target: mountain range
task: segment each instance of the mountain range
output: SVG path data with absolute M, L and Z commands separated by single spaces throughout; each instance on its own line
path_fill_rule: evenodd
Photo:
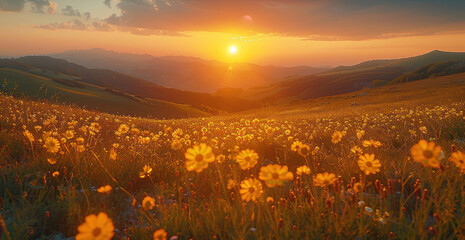
M 97 49 L 76 52 L 81 59 L 75 62 L 86 62 L 87 66 L 50 56 L 30 56 L 0 59 L 0 80 L 2 80 L 1 91 L 11 95 L 45 99 L 75 105 L 89 109 L 127 115 L 160 118 L 178 118 L 207 116 L 230 112 L 246 111 L 264 106 L 285 104 L 291 102 L 349 93 L 361 90 L 465 72 L 465 53 L 434 51 L 418 56 L 400 59 L 372 60 L 351 66 L 341 66 L 321 72 L 322 68 L 315 73 L 305 75 L 312 67 L 297 67 L 291 68 L 264 66 L 249 64 L 238 64 L 234 66 L 247 66 L 244 79 L 250 76 L 263 78 L 263 85 L 252 87 L 228 87 L 220 88 L 211 93 L 197 92 L 193 90 L 183 90 L 162 86 L 167 82 L 156 82 L 160 79 L 158 74 L 152 75 L 146 72 L 147 76 L 153 76 L 152 81 L 125 73 L 102 68 L 107 65 L 115 68 L 127 66 L 126 71 L 134 71 L 138 64 L 150 70 L 156 71 L 166 68 L 165 74 L 172 74 L 173 83 L 182 84 L 182 78 L 178 76 L 191 76 L 195 81 L 190 82 L 184 86 L 194 83 L 204 86 L 213 80 L 202 80 L 202 75 L 185 69 L 201 69 L 214 72 L 226 66 L 222 63 L 187 57 L 155 57 L 147 55 L 123 54 Z M 102 54 L 86 58 L 91 52 L 98 52 Z M 208 91 L 211 91 L 223 85 L 217 84 Z
M 107 69 L 119 72 L 139 78 L 162 86 L 167 87 L 198 92 L 207 92 L 211 93 L 223 88 L 247 88 L 267 85 L 279 82 L 290 77 L 311 75 L 323 72 L 329 70 L 329 68 L 318 68 L 307 66 L 286 67 L 272 66 L 264 66 L 246 63 L 225 63 L 217 61 L 210 61 L 192 57 L 176 56 L 155 57 L 147 54 L 139 55 L 141 54 L 120 53 L 96 48 L 98 49 L 78 50 L 73 50 L 51 55 L 51 56 L 73 62 L 89 68 L 98 69 Z

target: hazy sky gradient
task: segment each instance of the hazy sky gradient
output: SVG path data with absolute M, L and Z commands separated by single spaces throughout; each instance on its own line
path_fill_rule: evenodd
M 156 56 L 167 55 L 184 55 L 224 61 L 233 61 L 280 65 L 347 65 L 370 59 L 404 57 L 421 54 L 436 49 L 447 51 L 465 51 L 465 1 L 459 0 L 444 1 L 436 0 L 392 0 L 388 1 L 374 0 L 242 0 L 229 1 L 209 0 L 13 0 L 0 0 L 0 56 L 11 56 L 52 53 L 70 49 L 103 48 L 121 52 L 148 53 Z M 230 55 L 227 48 L 232 45 L 238 45 L 238 55 Z

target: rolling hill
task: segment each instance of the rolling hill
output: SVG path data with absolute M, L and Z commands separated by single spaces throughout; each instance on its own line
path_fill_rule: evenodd
M 267 66 L 263 66 L 246 63 L 233 63 L 229 64 L 216 61 L 209 61 L 192 57 L 174 56 L 158 57 L 154 57 L 150 55 L 144 55 L 121 53 L 99 49 L 91 49 L 87 50 L 76 50 L 68 51 L 52 55 L 52 56 L 73 62 L 89 68 L 108 69 L 126 74 L 155 83 L 162 86 L 185 90 L 200 92 L 214 92 L 219 89 L 228 87 L 239 88 L 246 88 L 274 84 L 292 76 L 303 76 L 320 73 L 329 69 L 327 68 L 317 68 L 306 66 L 287 67 Z
M 135 102 L 143 100 L 145 105 L 149 102 L 161 108 L 170 108 L 167 114 L 164 114 L 160 117 L 180 117 L 172 112 L 177 112 L 180 105 L 185 111 L 185 106 L 189 106 L 189 109 L 197 109 L 194 112 L 205 114 L 206 112 L 215 114 L 224 111 L 238 111 L 250 109 L 259 106 L 258 104 L 236 98 L 215 96 L 205 93 L 198 93 L 162 87 L 156 84 L 113 71 L 97 69 L 90 69 L 64 60 L 41 56 L 29 56 L 16 59 L 0 59 L 0 68 L 2 68 L 4 73 L 3 80 L 6 76 L 8 82 L 27 85 L 33 89 L 37 89 L 47 80 L 46 87 L 50 87 L 54 90 L 66 87 L 70 90 L 85 93 L 79 94 L 81 98 L 91 90 L 98 90 L 111 93 L 111 96 L 118 95 L 127 99 L 137 100 Z M 96 109 L 106 109 L 102 106 L 108 106 L 112 110 L 114 102 L 108 102 L 102 101 L 110 95 L 102 94 L 106 96 L 100 99 L 103 103 L 100 104 L 93 101 L 88 102 L 79 100 L 71 101 L 65 101 L 87 106 Z M 143 116 L 156 116 L 159 114 L 151 108 L 144 109 L 139 112 L 144 112 Z M 31 96 L 36 93 L 26 91 L 25 95 Z M 28 77 L 32 77 L 36 83 L 31 85 L 28 81 L 33 80 Z M 125 113 L 129 114 L 132 107 L 129 107 Z M 118 110 L 124 107 L 119 105 Z M 187 116 L 187 113 L 183 113 L 182 116 Z M 27 89 L 20 88 L 18 91 Z M 64 90 L 59 91 L 62 95 Z M 175 109 L 170 109 L 175 105 Z M 64 91 L 68 93 L 71 91 Z
M 347 66 L 339 67 L 323 73 L 302 77 L 298 77 L 282 82 L 268 86 L 262 87 L 252 88 L 245 91 L 234 91 L 231 89 L 225 93 L 234 92 L 234 94 L 224 94 L 225 91 L 217 93 L 220 95 L 228 96 L 240 96 L 244 98 L 262 101 L 274 104 L 285 103 L 296 100 L 304 100 L 353 92 L 367 88 L 381 86 L 390 83 L 395 83 L 405 81 L 400 78 L 416 71 L 426 71 L 422 68 L 430 69 L 432 65 L 436 66 L 432 72 L 439 76 L 457 73 L 465 71 L 465 68 L 461 67 L 460 62 L 465 60 L 465 53 L 444 52 L 436 50 L 426 54 L 414 57 L 402 59 L 384 60 L 374 60 L 365 62 L 352 66 Z M 415 80 L 430 77 L 432 74 L 416 74 Z M 447 62 L 446 66 L 439 64 Z
M 35 69 L 33 71 L 40 71 L 42 75 L 39 75 L 11 68 L 0 68 L 0 78 L 2 82 L 1 92 L 20 97 L 26 97 L 36 99 L 42 99 L 62 104 L 68 104 L 85 108 L 89 110 L 96 110 L 114 114 L 149 117 L 156 118 L 181 118 L 207 116 L 212 114 L 202 111 L 186 104 L 176 104 L 160 100 L 145 98 L 140 98 L 132 95 L 119 92 L 106 88 L 86 83 L 74 81 L 72 76 L 62 74 L 56 76 L 51 72 L 45 73 L 50 76 L 45 78 L 43 70 Z

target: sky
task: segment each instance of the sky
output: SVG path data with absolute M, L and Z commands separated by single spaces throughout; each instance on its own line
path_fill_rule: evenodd
M 286 66 L 302 65 L 323 66 L 349 65 L 372 59 L 385 59 L 406 57 L 423 54 L 436 49 L 446 51 L 465 51 L 465 0 L 235 0 L 231 1 L 213 0 L 0 0 L 0 56 L 15 56 L 57 53 L 66 50 L 100 48 L 121 52 L 148 54 L 156 56 L 176 55 L 191 56 L 227 62 L 245 62 Z M 229 52 L 231 45 L 238 49 L 234 55 Z

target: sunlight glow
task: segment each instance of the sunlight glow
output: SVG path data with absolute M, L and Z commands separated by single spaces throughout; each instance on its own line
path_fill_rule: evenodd
M 237 47 L 236 46 L 232 46 L 229 48 L 229 52 L 232 54 L 236 54 L 237 52 Z

